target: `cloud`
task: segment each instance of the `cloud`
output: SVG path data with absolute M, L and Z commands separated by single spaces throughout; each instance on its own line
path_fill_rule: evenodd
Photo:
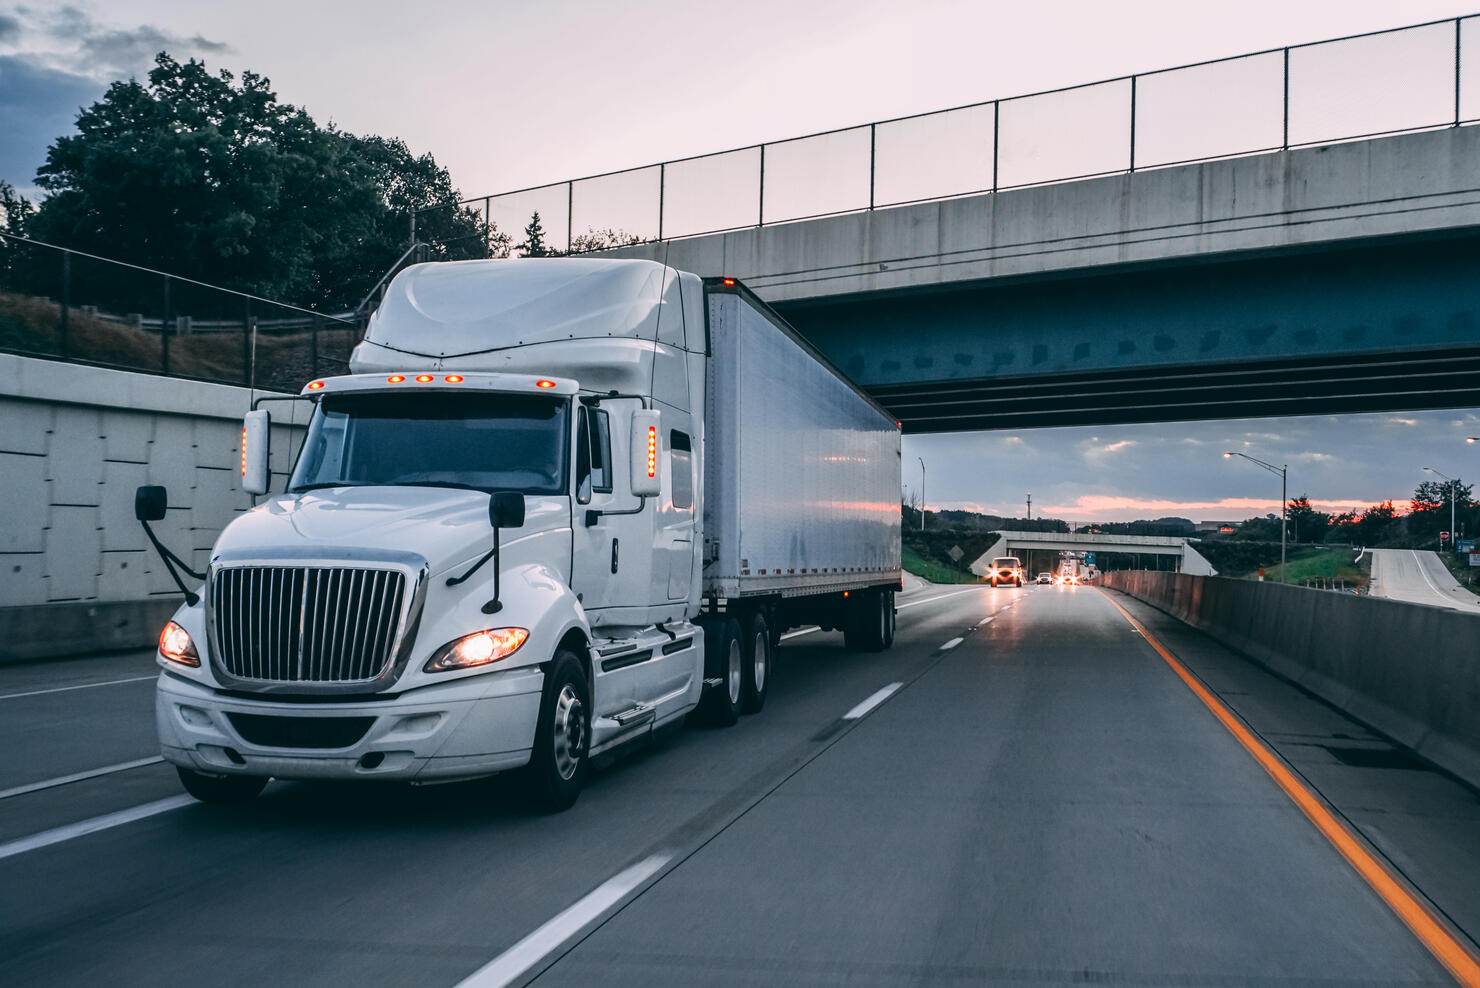
M 0 43 L 10 43 L 18 40 L 22 32 L 21 22 L 15 16 L 0 13 Z
M 1384 420 L 1389 424 L 1399 425 L 1412 427 L 1419 425 L 1418 420 L 1412 418 L 1394 417 L 1389 417 Z
M 1047 517 L 1091 518 L 1097 520 L 1132 520 L 1164 516 L 1190 517 L 1196 520 L 1216 516 L 1236 518 L 1248 517 L 1250 513 L 1279 513 L 1280 501 L 1273 498 L 1246 498 L 1240 497 L 1203 500 L 1184 500 L 1093 494 L 1078 496 L 1071 505 L 1043 505 L 1043 514 Z M 1311 499 L 1312 507 L 1324 512 L 1361 511 L 1371 505 L 1372 501 L 1357 499 Z M 1395 506 L 1400 499 L 1393 498 Z
M 45 161 L 46 147 L 57 138 L 72 131 L 78 110 L 101 96 L 103 87 L 89 78 L 39 65 L 22 56 L 0 55 L 0 120 L 5 121 L 5 139 L 0 142 L 0 179 L 8 181 L 25 194 L 35 196 L 33 181 L 36 170 Z

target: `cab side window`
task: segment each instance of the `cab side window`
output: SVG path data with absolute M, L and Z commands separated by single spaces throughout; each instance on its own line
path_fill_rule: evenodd
M 611 451 L 609 418 L 607 412 L 583 406 L 579 408 L 576 448 L 576 490 L 577 502 L 583 504 L 591 502 L 593 492 L 610 493 L 612 489 Z
M 691 510 L 694 502 L 694 485 L 692 465 L 692 451 L 690 437 L 685 433 L 673 429 L 670 434 L 670 463 L 674 509 Z

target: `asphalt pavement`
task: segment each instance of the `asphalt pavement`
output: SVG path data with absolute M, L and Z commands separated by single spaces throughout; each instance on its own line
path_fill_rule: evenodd
M 896 648 L 876 655 L 846 653 L 839 635 L 805 630 L 786 639 L 765 710 L 730 729 L 685 729 L 596 773 L 574 809 L 548 818 L 515 809 L 499 785 L 337 786 L 274 782 L 250 807 L 206 807 L 182 798 L 172 770 L 154 759 L 149 655 L 0 668 L 0 732 L 10 751 L 0 784 L 0 984 L 505 984 L 1071 984 L 1242 985 L 1454 983 L 1446 969 L 1191 691 L 1110 600 L 1114 596 L 1245 720 L 1465 950 L 1480 925 L 1480 797 L 1302 693 L 1146 607 L 1093 588 L 957 588 L 924 586 L 902 597 Z
M 1372 556 L 1372 595 L 1405 602 L 1431 605 L 1480 614 L 1480 597 L 1461 586 L 1435 552 L 1407 549 L 1368 549 Z

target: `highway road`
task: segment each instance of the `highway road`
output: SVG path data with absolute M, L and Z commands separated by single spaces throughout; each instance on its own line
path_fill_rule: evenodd
M 209 807 L 184 799 L 169 767 L 154 761 L 150 658 L 145 653 L 0 668 L 0 734 L 12 756 L 0 765 L 0 984 L 545 985 L 1451 985 L 1473 960 L 1480 911 L 1480 796 L 1206 638 L 1128 598 L 1090 587 L 958 588 L 924 586 L 902 597 L 896 648 L 876 656 L 845 653 L 838 634 L 797 632 L 786 640 L 766 710 L 731 729 L 686 729 L 598 772 L 573 810 L 548 818 L 514 809 L 498 785 L 361 788 L 276 782 L 250 807 Z M 1197 685 L 1271 762 L 1266 769 L 1188 684 Z M 1347 837 L 1345 854 L 1317 828 L 1323 814 Z M 1276 778 L 1282 771 L 1309 803 L 1302 811 Z
M 1372 595 L 1407 602 L 1425 604 L 1480 614 L 1480 597 L 1462 587 L 1434 552 L 1405 549 L 1369 549 L 1372 556 Z

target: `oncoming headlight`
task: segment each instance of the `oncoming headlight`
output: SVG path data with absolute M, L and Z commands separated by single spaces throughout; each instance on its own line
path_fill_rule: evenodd
M 468 668 L 489 664 L 500 660 L 516 652 L 528 638 L 529 632 L 522 628 L 502 628 L 482 631 L 457 639 L 443 646 L 424 667 L 426 672 L 437 672 Z
M 200 661 L 197 651 L 189 634 L 175 622 L 170 621 L 160 633 L 158 649 L 161 656 L 172 662 L 191 667 L 200 667 Z

